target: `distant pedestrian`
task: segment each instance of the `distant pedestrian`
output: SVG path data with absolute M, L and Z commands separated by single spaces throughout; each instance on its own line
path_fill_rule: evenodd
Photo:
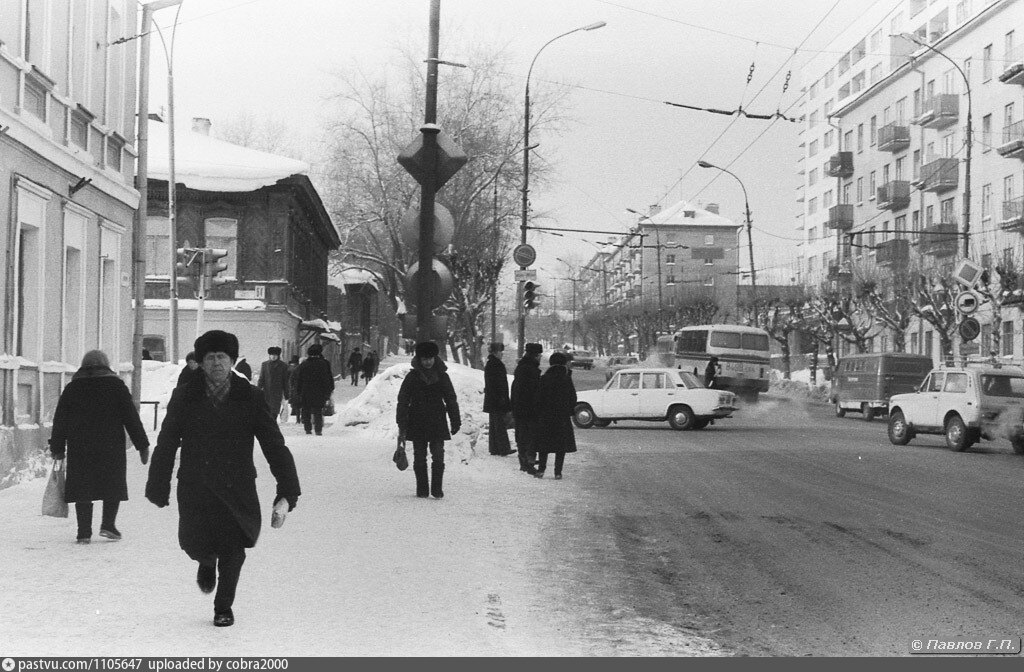
M 296 424 L 301 424 L 301 407 L 298 396 L 296 384 L 297 380 L 295 373 L 299 365 L 299 355 L 293 355 L 290 360 L 288 366 L 289 377 L 288 378 L 288 400 L 291 414 L 295 416 L 295 420 Z
M 413 468 L 416 479 L 416 493 L 418 497 L 432 496 L 439 499 L 443 497 L 444 443 L 460 430 L 461 420 L 456 394 L 444 362 L 438 358 L 439 347 L 433 342 L 416 343 L 412 368 L 403 381 L 397 398 L 396 419 L 401 437 L 412 442 L 414 454 Z M 429 485 L 426 458 L 428 449 L 432 458 Z
M 363 358 L 359 348 L 357 346 L 350 355 L 347 362 L 349 369 L 349 373 L 351 381 L 351 385 L 358 386 L 358 381 L 362 368 L 362 362 Z
M 362 376 L 368 383 L 373 377 L 375 369 L 375 364 L 373 352 L 369 352 L 362 361 L 361 369 L 362 367 Z
M 179 374 L 176 386 L 177 387 L 187 383 L 193 377 L 200 374 L 198 372 L 200 368 L 199 363 L 194 352 L 189 352 L 186 356 L 186 365 Z
M 705 370 L 704 377 L 704 383 L 707 388 L 714 388 L 716 380 L 720 372 L 719 360 L 716 356 L 712 356 Z
M 545 472 L 549 453 L 554 453 L 554 479 L 562 479 L 565 454 L 577 451 L 572 421 L 572 417 L 577 400 L 577 396 L 568 366 L 569 359 L 564 353 L 556 352 L 549 357 L 549 367 L 541 377 L 539 388 L 540 430 L 538 441 L 539 458 L 536 476 L 542 478 Z
M 149 441 L 127 386 L 110 368 L 108 357 L 102 351 L 94 350 L 86 353 L 79 368 L 61 394 L 54 415 L 49 447 L 55 461 L 67 458 L 65 501 L 75 504 L 78 543 L 90 543 L 92 535 L 93 501 L 103 501 L 99 536 L 116 541 L 123 537 L 115 525 L 120 502 L 128 500 L 126 477 L 126 430 L 139 454 L 142 463 L 146 464 L 149 457 Z
M 380 356 L 376 350 L 374 350 L 370 353 L 373 359 L 373 368 L 371 374 L 371 379 L 377 375 L 379 368 L 381 359 Z
M 244 356 L 239 358 L 234 367 L 235 371 L 246 378 L 247 380 L 251 381 L 252 377 L 252 370 L 245 357 Z
M 263 393 L 271 414 L 276 420 L 280 414 L 282 402 L 288 389 L 289 377 L 289 366 L 280 359 L 281 347 L 274 346 L 267 349 L 269 359 L 261 364 L 261 370 L 257 386 Z
M 307 351 L 307 358 L 300 364 L 295 373 L 298 401 L 301 408 L 301 418 L 306 434 L 311 434 L 315 431 L 316 435 L 321 435 L 323 428 L 323 410 L 335 387 L 333 376 L 329 362 L 322 357 L 323 347 L 319 344 L 312 344 Z
M 145 348 L 142 349 L 141 359 L 144 360 L 151 360 L 153 359 L 151 354 L 149 350 Z
M 511 448 L 508 436 L 506 417 L 511 414 L 512 408 L 509 393 L 507 370 L 502 360 L 504 344 L 499 342 L 492 342 L 489 348 L 489 354 L 484 370 L 484 400 L 483 409 L 489 416 L 489 453 L 493 455 L 505 456 L 517 452 Z
M 536 476 L 535 462 L 538 448 L 538 437 L 540 430 L 539 390 L 540 380 L 540 360 L 543 349 L 539 343 L 527 343 L 524 350 L 524 355 L 517 365 L 511 389 L 511 403 L 515 426 L 515 438 L 519 454 L 520 470 Z
M 221 627 L 234 624 L 233 605 L 239 576 L 246 557 L 245 549 L 255 546 L 262 526 L 253 455 L 253 441 L 257 439 L 277 483 L 275 505 L 284 499 L 290 512 L 301 494 L 294 459 L 268 409 L 262 394 L 240 377 L 230 374 L 239 351 L 236 335 L 216 329 L 205 333 L 195 341 L 195 351 L 204 373 L 173 392 L 158 438 L 145 491 L 147 500 L 162 508 L 169 504 L 172 477 L 179 446 L 181 451 L 176 490 L 179 515 L 178 537 L 180 546 L 198 565 L 196 582 L 204 594 L 216 589 L 213 625 Z

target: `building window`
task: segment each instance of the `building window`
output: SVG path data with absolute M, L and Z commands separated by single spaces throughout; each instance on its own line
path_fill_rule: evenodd
M 919 341 L 917 333 L 911 333 L 910 352 L 913 354 L 919 354 Z
M 876 171 L 871 171 L 869 175 L 868 194 L 869 200 L 874 200 L 876 196 L 876 190 L 877 186 L 876 181 Z
M 853 137 L 853 131 L 851 130 L 845 133 L 843 137 L 843 145 L 840 150 L 850 151 L 852 149 Z
M 823 210 L 828 210 L 832 206 L 833 200 L 833 190 L 828 190 L 823 194 L 822 201 L 822 206 Z
M 817 154 L 818 150 L 818 142 L 819 141 L 815 140 L 810 142 L 808 149 L 808 156 L 813 156 Z
M 1005 247 L 1003 253 L 1003 266 L 1007 268 L 1012 268 L 1014 263 L 1014 251 L 1013 247 Z
M 981 215 L 983 220 L 991 218 L 992 214 L 992 184 L 986 184 L 982 186 L 981 193 Z
M 1009 175 L 1004 178 L 1003 185 L 1003 201 L 1008 202 L 1014 199 L 1014 175 Z
M 120 361 L 120 340 L 118 336 L 120 328 L 117 316 L 121 314 L 120 293 L 120 283 L 121 233 L 103 225 L 100 230 L 100 246 L 98 262 L 99 266 L 98 291 L 99 348 L 104 350 L 112 361 Z
M 708 274 L 704 276 L 703 286 L 714 286 L 715 282 L 715 278 L 714 274 Z
M 882 77 L 882 68 L 881 64 L 877 64 L 871 68 L 870 73 L 870 83 L 873 84 L 879 81 Z
M 78 211 L 64 210 L 64 268 L 62 294 L 63 326 L 62 343 L 62 358 L 64 362 L 73 363 L 80 362 L 84 352 L 84 316 L 86 312 L 85 289 L 87 285 L 86 266 L 84 262 L 85 241 L 88 219 Z
M 113 137 L 108 137 L 106 141 L 107 146 L 106 157 L 106 164 L 109 169 L 120 172 L 122 168 L 122 149 L 124 143 Z
M 986 82 L 992 78 L 992 64 L 993 48 L 991 43 L 983 48 L 983 60 L 982 67 L 983 71 L 982 73 L 983 81 Z
M 36 83 L 31 76 L 26 76 L 23 92 L 23 109 L 37 118 L 41 121 L 46 122 L 47 118 L 46 112 L 47 108 L 47 92 L 46 88 Z
M 33 362 L 41 362 L 42 324 L 44 313 L 43 299 L 45 295 L 44 286 L 46 277 L 44 240 L 42 234 L 46 227 L 46 211 L 49 195 L 37 186 L 26 183 L 17 188 L 17 236 L 15 242 L 14 302 L 15 338 L 15 353 Z M 30 404 L 24 409 L 26 414 L 31 415 L 34 405 Z
M 933 356 L 933 330 L 927 330 L 924 334 L 924 354 L 929 357 Z
M 712 246 L 715 244 L 714 235 L 712 234 L 705 234 L 704 239 L 704 246 Z
M 920 210 L 916 210 L 911 213 L 911 239 L 917 241 L 920 237 L 921 225 Z
M 920 177 L 921 163 L 921 150 L 914 150 L 912 157 L 912 179 L 916 180 Z
M 89 120 L 84 116 L 74 111 L 71 116 L 70 131 L 70 142 L 83 150 L 88 150 Z
M 812 197 L 808 202 L 808 214 L 811 215 L 815 214 L 817 211 L 818 201 L 817 197 Z
M 991 253 L 984 253 L 981 258 L 981 264 L 983 269 L 990 270 L 992 269 L 992 257 Z
M 823 139 L 823 148 L 826 149 L 830 148 L 832 146 L 834 135 L 834 130 L 829 130 L 824 134 Z
M 818 173 L 816 168 L 810 170 L 808 174 L 808 185 L 811 186 L 815 185 L 818 179 Z
M 227 265 L 227 270 L 223 272 L 223 277 L 232 278 L 238 278 L 237 220 L 225 218 L 210 218 L 205 221 L 205 239 L 207 247 L 227 249 L 228 255 L 221 260 Z
M 906 215 L 902 215 L 895 218 L 894 227 L 895 234 L 895 238 L 900 239 L 904 238 L 904 236 L 906 229 Z
M 895 166 L 894 179 L 897 181 L 901 181 L 904 177 L 904 173 L 903 171 L 904 167 L 905 157 L 900 157 L 895 160 Z
M 992 326 L 988 324 L 981 325 L 980 340 L 980 349 L 982 354 L 984 355 L 995 354 L 991 353 L 992 341 Z
M 674 275 L 667 275 L 666 278 L 666 284 L 669 286 L 673 286 L 677 283 L 676 276 Z
M 709 266 L 714 264 L 714 260 L 710 258 L 708 258 L 704 260 L 704 264 Z
M 1014 352 L 1014 326 L 1012 320 L 1007 320 L 1002 322 L 1001 353 L 1004 356 L 1013 356 Z
M 665 256 L 665 263 L 668 265 L 675 265 L 675 256 L 674 254 L 670 254 Z
M 955 198 L 948 198 L 940 202 L 940 218 L 942 223 L 950 223 L 956 221 L 954 210 Z
M 983 115 L 982 122 L 982 151 L 987 152 L 991 151 L 993 142 L 992 139 L 992 114 Z
M 146 262 L 147 276 L 155 276 L 170 277 L 170 248 L 169 223 L 167 218 L 149 216 L 146 221 Z
M 856 181 L 856 200 L 858 204 L 863 203 L 863 188 L 864 184 L 863 177 L 858 177 Z
M 877 126 L 877 116 L 871 116 L 870 121 L 869 146 L 876 146 Z
M 808 242 L 815 242 L 817 239 L 817 226 L 811 226 L 808 231 Z

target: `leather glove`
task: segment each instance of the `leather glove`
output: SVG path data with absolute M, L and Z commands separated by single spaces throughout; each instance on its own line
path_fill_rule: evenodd
M 274 501 L 274 505 L 276 506 L 278 502 L 284 499 L 287 501 L 289 506 L 288 511 L 291 512 L 295 508 L 297 504 L 298 496 L 291 496 L 287 497 L 283 495 L 278 495 Z
M 456 423 L 451 426 L 451 434 L 454 435 L 458 433 L 461 428 L 461 424 L 460 423 Z
M 142 464 L 145 465 L 148 463 L 150 453 L 148 445 L 139 449 L 140 459 Z

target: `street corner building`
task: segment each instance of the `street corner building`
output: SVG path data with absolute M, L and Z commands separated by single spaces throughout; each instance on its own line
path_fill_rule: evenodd
M 0 284 L 2 295 L 0 369 L 0 488 L 11 484 L 23 468 L 41 455 L 60 393 L 88 349 L 103 349 L 119 375 L 130 376 L 133 320 L 131 306 L 131 234 L 139 196 L 133 186 L 136 154 L 134 145 L 137 61 L 134 43 L 110 44 L 136 29 L 137 3 L 126 0 L 102 2 L 3 0 L 0 6 L 0 216 L 5 224 L 0 231 L 6 258 Z
M 148 199 L 146 225 L 146 291 L 143 344 L 156 360 L 171 360 L 169 337 L 170 270 L 177 248 L 219 248 L 227 251 L 219 280 L 226 281 L 208 289 L 203 308 L 203 330 L 221 329 L 238 335 L 241 354 L 257 365 L 269 346 L 282 347 L 282 359 L 305 355 L 305 345 L 316 340 L 324 346 L 324 356 L 338 367 L 345 347 L 337 333 L 342 330 L 336 316 L 328 317 L 328 254 L 340 246 L 340 239 L 318 193 L 307 175 L 310 166 L 304 162 L 236 145 L 210 136 L 211 121 L 195 117 L 190 127 L 176 123 L 174 144 L 175 164 L 174 221 L 175 245 L 171 245 L 169 209 L 169 126 L 153 114 L 148 122 L 149 142 Z M 179 272 L 177 359 L 184 358 L 196 333 L 198 310 L 194 283 Z

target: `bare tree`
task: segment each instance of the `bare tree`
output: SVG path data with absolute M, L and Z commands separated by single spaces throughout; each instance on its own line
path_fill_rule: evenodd
M 297 159 L 302 159 L 305 152 L 304 144 L 284 119 L 268 115 L 258 116 L 250 111 L 242 110 L 230 117 L 220 120 L 211 127 L 214 137 L 234 144 L 270 153 Z

